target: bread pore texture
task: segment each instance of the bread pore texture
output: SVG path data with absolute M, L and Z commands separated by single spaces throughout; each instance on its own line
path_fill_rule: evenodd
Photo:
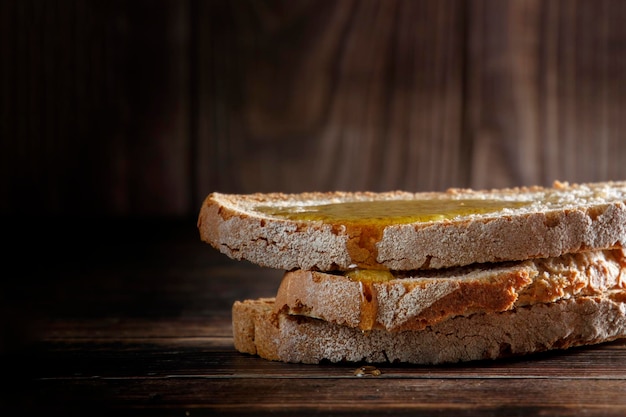
M 236 350 L 270 360 L 299 363 L 346 362 L 437 364 L 501 358 L 612 341 L 626 336 L 626 180 L 576 184 L 555 182 L 552 187 L 523 187 L 485 190 L 451 189 L 444 192 L 332 192 L 230 194 L 214 192 L 204 200 L 197 221 L 200 239 L 231 258 L 286 271 L 275 297 L 235 301 L 232 307 L 233 340 Z
M 593 251 L 563 255 L 559 257 L 495 264 L 482 264 L 443 270 L 415 271 L 398 273 L 364 274 L 357 270 L 355 274 L 332 274 L 315 271 L 298 270 L 285 273 L 275 299 L 276 312 L 307 316 L 363 330 L 381 329 L 393 332 L 405 330 L 420 330 L 456 316 L 465 316 L 477 313 L 491 313 L 507 311 L 519 307 L 543 303 L 550 303 L 583 295 L 589 296 L 600 295 L 609 290 L 626 290 L 626 255 L 622 249 L 602 251 Z
M 269 360 L 297 363 L 344 362 L 434 364 L 450 363 L 494 359 L 611 341 L 626 336 L 626 310 L 623 292 L 613 291 L 600 296 L 580 296 L 551 303 L 530 305 L 499 313 L 478 313 L 468 316 L 458 316 L 418 331 L 410 330 L 395 332 L 376 330 L 365 332 L 358 329 L 318 319 L 275 312 L 274 300 L 270 298 L 236 302 L 233 306 L 233 325 L 235 348 L 241 352 L 256 355 Z
M 287 194 L 276 193 L 238 194 L 211 193 L 205 200 L 200 211 L 197 223 L 201 239 L 233 259 L 246 260 L 261 266 L 285 270 L 347 271 L 354 268 L 395 270 L 399 271 L 446 268 L 473 264 L 555 257 L 568 253 L 619 248 L 626 244 L 626 182 L 611 182 L 572 184 L 556 182 L 552 188 L 536 187 L 485 190 L 451 189 L 445 192 L 342 192 Z

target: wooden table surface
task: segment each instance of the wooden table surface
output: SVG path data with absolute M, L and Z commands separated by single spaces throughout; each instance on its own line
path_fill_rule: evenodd
M 233 300 L 274 295 L 282 273 L 246 263 L 232 261 L 198 240 L 194 221 L 83 221 L 59 222 L 46 227 L 41 219 L 31 219 L 25 231 L 21 223 L 8 221 L 12 245 L 5 253 L 5 270 L 14 271 L 2 278 L 0 348 L 5 386 L 0 393 L 0 415 L 60 414 L 65 415 L 161 415 L 184 416 L 215 415 L 355 415 L 359 414 L 484 416 L 527 415 L 626 415 L 626 341 L 514 359 L 439 366 L 380 365 L 381 376 L 355 376 L 356 364 L 307 365 L 276 363 L 235 352 L 232 345 L 230 311 Z

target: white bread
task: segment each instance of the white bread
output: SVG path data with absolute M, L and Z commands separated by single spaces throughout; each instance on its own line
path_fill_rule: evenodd
M 274 299 L 247 300 L 243 302 L 235 302 L 232 308 L 234 344 L 237 351 L 256 355 L 269 360 L 298 363 L 347 362 L 434 364 L 497 358 L 606 342 L 626 336 L 626 298 L 623 291 L 609 291 L 601 296 L 582 296 L 546 304 L 535 304 L 500 313 L 480 313 L 468 316 L 459 316 L 419 331 L 388 332 L 381 330 L 366 332 L 312 318 L 274 313 Z
M 624 247 L 626 243 L 626 182 L 571 184 L 556 182 L 552 188 L 535 187 L 477 191 L 461 189 L 428 193 L 388 192 L 384 193 L 348 192 L 285 194 L 276 193 L 244 195 L 213 193 L 206 198 L 201 208 L 197 224 L 202 239 L 233 259 L 244 259 L 262 266 L 287 270 L 299 269 L 328 271 L 361 268 L 408 270 L 451 267 L 479 263 L 554 257 L 573 252 Z M 373 222 L 361 224 L 318 220 L 296 220 L 265 212 L 262 207 L 282 208 L 358 201 L 433 200 L 441 201 L 472 200 L 494 200 L 503 204 L 502 209 L 480 214 L 461 214 L 444 219 L 398 223 Z M 522 206 L 514 208 L 515 202 L 523 202 Z
M 390 279 L 379 282 L 367 279 L 355 279 L 343 275 L 301 270 L 286 272 L 276 296 L 275 309 L 288 314 L 304 315 L 363 330 L 382 329 L 389 331 L 420 330 L 452 317 L 480 312 L 489 313 L 505 311 L 519 307 L 542 303 L 549 303 L 582 295 L 590 296 L 603 294 L 607 290 L 626 290 L 626 255 L 622 249 L 563 255 L 559 257 L 495 264 L 484 264 L 444 270 L 416 271 L 389 275 Z

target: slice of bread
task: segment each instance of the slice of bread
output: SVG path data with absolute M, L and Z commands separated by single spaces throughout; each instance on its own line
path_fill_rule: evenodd
M 566 253 L 623 247 L 626 242 L 626 182 L 605 182 L 584 184 L 555 183 L 552 188 L 535 187 L 477 191 L 461 189 L 427 193 L 389 192 L 384 193 L 354 192 L 283 194 L 278 193 L 241 195 L 213 193 L 206 198 L 199 213 L 198 224 L 201 239 L 233 259 L 244 259 L 262 266 L 287 270 L 299 269 L 328 271 L 358 268 L 369 269 L 407 270 L 451 267 L 479 263 L 561 256 Z M 366 212 L 359 215 L 342 213 L 341 208 L 346 205 Z M 400 214 L 388 216 L 400 206 Z
M 582 295 L 590 296 L 603 294 L 607 290 L 626 289 L 626 255 L 622 249 L 563 255 L 559 257 L 495 264 L 483 264 L 443 270 L 417 271 L 390 274 L 364 274 L 360 279 L 358 274 L 343 275 L 301 270 L 286 272 L 276 296 L 275 305 L 277 312 L 307 316 L 363 330 L 382 329 L 389 331 L 420 330 L 456 316 L 484 313 L 500 312 L 534 304 L 549 303 Z
M 347 362 L 435 364 L 497 358 L 606 342 L 626 336 L 626 297 L 623 291 L 613 290 L 598 296 L 580 296 L 551 303 L 530 305 L 499 313 L 479 313 L 468 316 L 458 316 L 418 331 L 389 332 L 382 330 L 363 331 L 313 318 L 275 313 L 274 299 L 260 299 L 235 302 L 232 308 L 234 344 L 237 351 L 256 355 L 269 360 L 298 363 Z

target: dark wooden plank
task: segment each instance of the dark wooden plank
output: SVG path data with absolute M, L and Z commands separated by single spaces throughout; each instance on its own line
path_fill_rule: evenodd
M 581 182 L 626 177 L 626 150 L 620 143 L 625 126 L 626 60 L 622 52 L 626 46 L 626 7 L 621 0 L 580 1 L 412 0 L 319 2 L 277 0 L 261 2 L 202 1 L 108 2 L 3 0 L 2 4 L 0 134 L 0 209 L 2 213 L 96 213 L 106 215 L 195 215 L 204 196 L 214 190 L 238 192 L 405 188 L 411 190 L 432 190 L 455 186 L 486 187 L 551 183 L 555 179 Z
M 472 144 L 472 186 L 481 187 L 539 184 L 549 185 L 555 180 L 577 182 L 623 179 L 626 175 L 625 152 L 620 143 L 626 117 L 626 62 L 622 52 L 626 47 L 626 29 L 622 23 L 626 17 L 625 2 L 606 0 L 596 2 L 578 1 L 476 0 L 469 2 L 468 26 L 469 42 L 467 66 L 467 134 Z
M 232 344 L 232 338 L 201 334 L 189 337 L 157 336 L 132 337 L 124 334 L 117 338 L 107 338 L 97 333 L 85 332 L 81 338 L 58 339 L 38 343 L 26 351 L 11 356 L 19 363 L 26 357 L 38 378 L 57 379 L 97 377 L 120 378 L 133 376 L 139 378 L 177 376 L 240 379 L 275 378 L 280 379 L 296 379 L 353 378 L 355 371 L 362 365 L 349 363 L 308 365 L 268 361 L 251 355 L 237 353 Z M 536 379 L 546 378 L 555 379 L 626 380 L 626 340 L 602 345 L 532 355 L 493 361 L 480 361 L 436 366 L 401 364 L 377 364 L 381 379 Z
M 205 415 L 209 413 L 244 415 L 274 414 L 287 415 L 352 415 L 357 414 L 424 415 L 536 415 L 545 414 L 557 416 L 594 415 L 618 416 L 626 413 L 626 401 L 623 394 L 626 387 L 626 381 L 596 380 L 512 379 L 508 380 L 460 379 L 431 379 L 427 380 L 358 378 L 340 379 L 275 379 L 253 378 L 243 380 L 181 377 L 177 378 L 96 378 L 34 381 L 28 384 L 30 392 L 10 399 L 14 409 L 25 412 L 59 410 L 67 411 L 91 411 L 97 414 L 130 412 L 163 415 Z
M 49 245 L 32 268 L 32 279 L 11 280 L 11 286 L 3 286 L 1 308 L 22 307 L 14 310 L 3 310 L 2 319 L 8 323 L 27 323 L 33 331 L 26 339 L 0 349 L 0 363 L 9 386 L 0 391 L 0 414 L 10 414 L 169 415 L 263 415 L 349 415 L 360 414 L 492 416 L 509 415 L 623 415 L 626 411 L 626 340 L 597 345 L 497 361 L 485 361 L 437 366 L 379 364 L 380 376 L 355 377 L 356 364 L 330 364 L 308 365 L 273 362 L 236 352 L 231 344 L 230 309 L 233 300 L 272 294 L 276 289 L 282 273 L 230 260 L 199 240 L 192 221 L 168 223 L 156 222 L 102 223 L 99 242 L 86 246 L 84 236 L 93 234 L 79 222 L 35 227 L 40 233 L 55 236 L 65 231 L 69 244 Z M 26 322 L 19 321 L 30 304 L 46 314 L 36 314 Z M 16 238 L 16 255 L 21 254 L 22 241 Z
M 16 112 L 15 66 L 5 64 L 15 60 L 16 26 L 15 12 L 16 6 L 15 2 L 3 1 L 0 5 L 0 59 L 4 64 L 0 66 L 0 100 L 0 146 L 4 151 L 0 153 L 0 199 L 0 213 L 8 213 L 11 205 L 9 197 L 11 190 L 11 183 L 12 173 L 10 160 L 12 155 L 6 150 L 10 149 L 12 126 L 17 117 Z
M 124 80 L 125 84 L 124 97 L 128 100 L 127 129 L 124 133 L 124 149 L 116 149 L 120 153 L 112 155 L 112 161 L 125 164 L 121 167 L 125 189 L 121 190 L 124 206 L 120 207 L 125 213 L 152 216 L 184 216 L 197 210 L 196 203 L 192 208 L 192 178 L 191 159 L 193 155 L 190 139 L 190 121 L 189 110 L 191 89 L 189 75 L 190 14 L 188 1 L 160 0 L 125 2 L 127 31 Z
M 554 180 L 589 181 L 626 178 L 626 149 L 620 142 L 625 127 L 626 6 L 622 0 L 581 1 L 495 0 L 413 0 L 318 2 L 277 0 L 258 2 L 204 1 L 111 2 L 4 0 L 1 6 L 0 86 L 3 93 L 0 102 L 0 213 L 138 215 L 196 215 L 201 200 L 212 190 L 240 192 L 402 188 L 419 191 L 470 185 L 476 188 L 550 183 Z
M 463 2 L 455 0 L 437 1 L 391 0 L 324 2 L 306 1 L 232 2 L 226 1 L 200 2 L 198 14 L 199 107 L 198 148 L 199 191 L 202 195 L 214 190 L 233 192 L 328 190 L 335 189 L 442 189 L 452 185 L 463 185 L 467 182 L 465 159 L 460 141 L 462 104 L 463 42 Z
M 187 2 L 167 1 L 150 2 L 38 1 L 7 0 L 2 2 L 3 36 L 0 48 L 2 99 L 0 103 L 2 159 L 0 181 L 2 214 L 38 213 L 42 210 L 48 214 L 163 215 L 182 216 L 198 209 L 191 205 L 190 137 L 187 105 L 189 101 L 188 18 Z

